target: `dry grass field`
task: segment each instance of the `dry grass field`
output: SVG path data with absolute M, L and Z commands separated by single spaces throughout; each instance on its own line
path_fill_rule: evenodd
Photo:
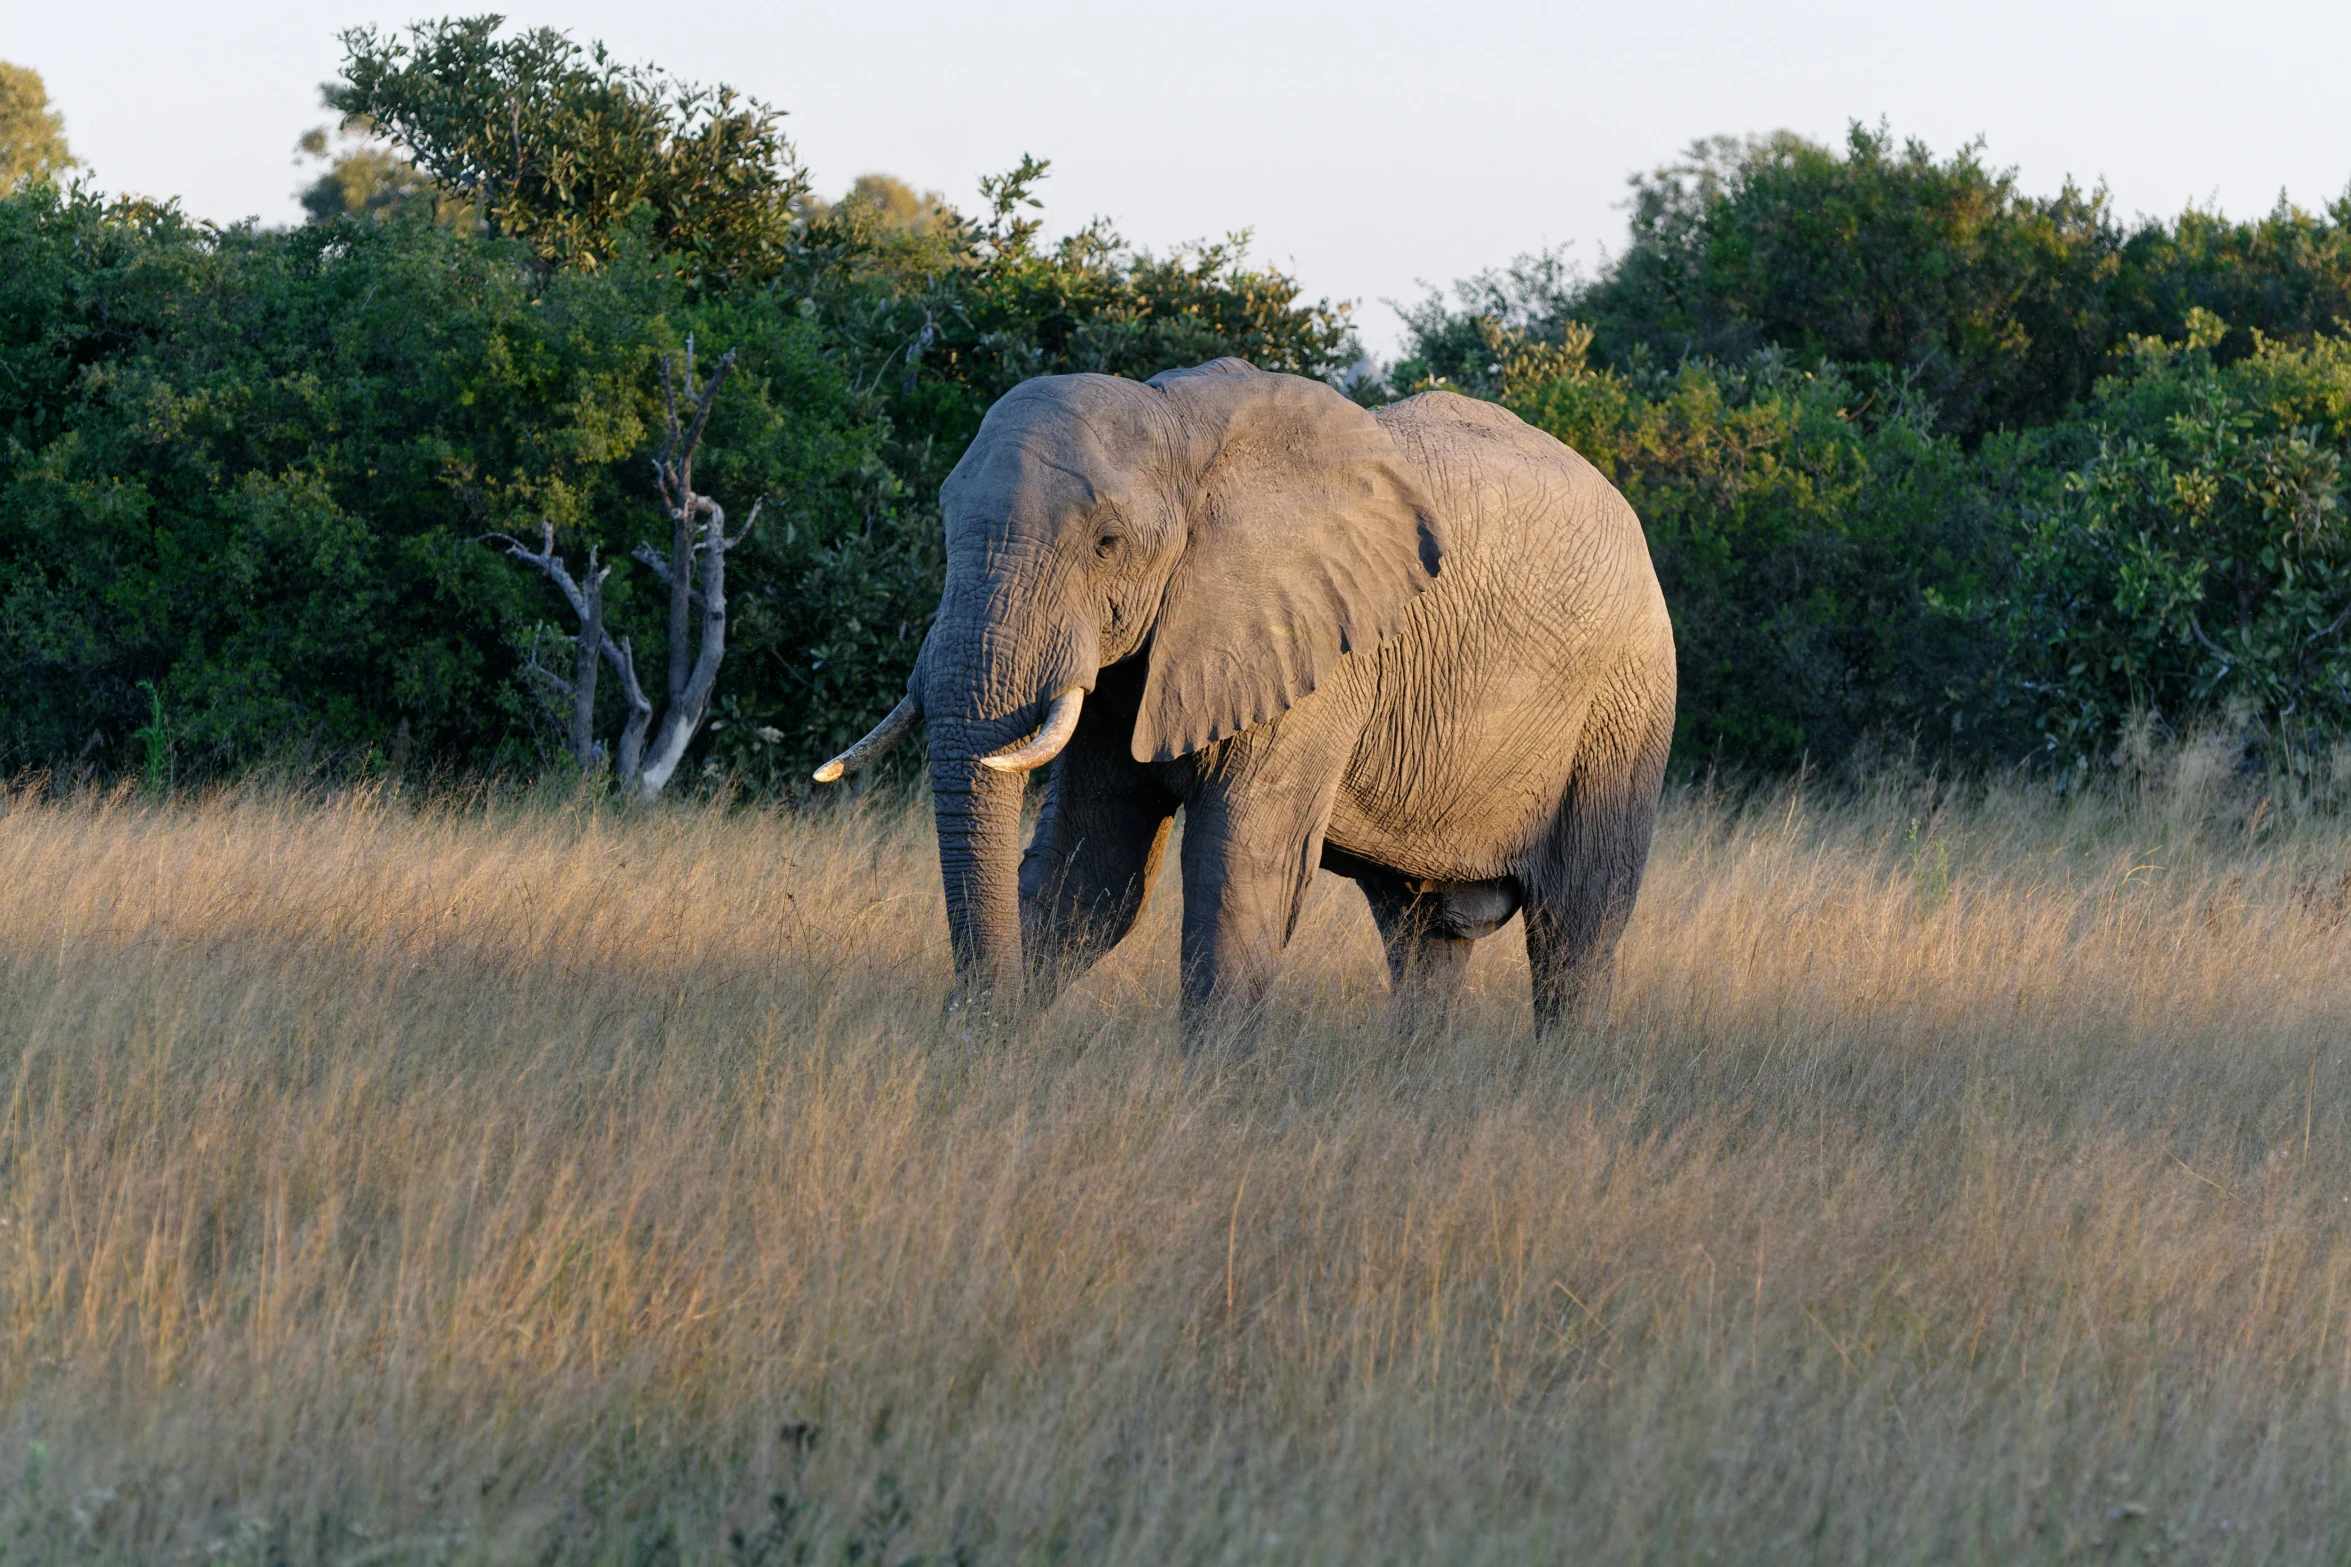
M 11 797 L 0 815 L 0 1560 L 198 1563 L 1786 1562 L 2344 1562 L 2351 1549 L 2351 844 L 2336 821 L 2209 795 L 2193 781 L 2088 805 L 1891 783 L 1855 799 L 1672 800 L 1606 1021 L 1559 1049 L 1532 1041 L 1516 926 L 1480 949 L 1473 1001 L 1443 1039 L 1392 1039 L 1371 923 L 1352 887 L 1323 879 L 1291 952 L 1268 1045 L 1249 1060 L 1187 1059 L 1175 1045 L 1172 880 L 1131 944 L 1017 1040 L 970 1040 L 940 1018 L 948 965 L 926 820 L 915 814 L 425 806 L 386 796 L 256 789 L 174 804 Z

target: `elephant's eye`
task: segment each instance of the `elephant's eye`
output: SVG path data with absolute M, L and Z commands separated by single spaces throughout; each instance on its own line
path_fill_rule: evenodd
M 1096 539 L 1095 550 L 1098 557 L 1107 561 L 1114 555 L 1120 538 L 1116 533 L 1105 532 Z

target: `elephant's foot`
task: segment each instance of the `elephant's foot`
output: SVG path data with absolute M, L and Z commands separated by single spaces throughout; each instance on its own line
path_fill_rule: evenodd
M 1398 1037 L 1408 1041 L 1441 1035 L 1450 1024 L 1462 994 L 1474 941 L 1440 933 L 1422 932 L 1407 943 L 1392 944 L 1390 954 L 1391 1019 Z
M 991 1045 L 1005 1041 L 1041 1011 L 1019 984 L 983 984 L 960 978 L 951 990 L 941 1010 L 941 1023 L 949 1037 L 967 1045 Z
M 1448 1026 L 1463 989 L 1474 942 L 1506 922 L 1520 905 L 1517 883 L 1506 879 L 1480 882 L 1435 882 L 1410 880 L 1390 870 L 1354 861 L 1346 869 L 1364 892 L 1380 932 L 1389 970 L 1392 1020 L 1399 1036 L 1408 1040 L 1440 1033 Z
M 1535 1029 L 1538 1042 L 1548 1044 L 1568 1043 L 1598 1030 L 1609 1017 L 1613 972 L 1613 963 L 1599 963 L 1571 973 L 1545 973 L 1539 968 L 1535 971 L 1534 996 Z
M 1255 1055 L 1263 1043 L 1270 1015 L 1271 978 L 1252 976 L 1247 980 L 1215 985 L 1187 983 L 1181 1002 L 1182 1043 L 1187 1055 L 1211 1055 L 1234 1061 Z

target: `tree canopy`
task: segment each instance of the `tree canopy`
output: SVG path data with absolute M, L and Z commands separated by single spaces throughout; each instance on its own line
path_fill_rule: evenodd
M 338 134 L 323 125 L 303 134 L 297 145 L 304 157 L 327 165 L 297 196 L 310 221 L 323 222 L 339 216 L 370 217 L 422 214 L 442 223 L 480 227 L 480 213 L 463 197 L 443 189 L 397 151 L 369 135 L 365 119 L 348 120 Z
M 698 282 L 756 281 L 772 276 L 785 260 L 805 179 L 780 129 L 781 111 L 718 87 L 678 83 L 651 67 L 621 65 L 599 45 L 582 46 L 549 27 L 501 37 L 503 17 L 488 15 L 418 24 L 402 38 L 359 27 L 345 33 L 343 77 L 325 90 L 328 105 L 395 143 L 427 178 L 476 207 L 493 234 L 520 240 L 549 265 L 595 266 L 607 258 L 640 205 L 648 211 L 654 246 Z
M 1777 769 L 1849 755 L 1876 739 L 1986 762 L 2033 754 L 2070 769 L 2099 759 L 2132 727 L 2225 726 L 2262 764 L 2301 768 L 2351 730 L 2336 644 L 2351 619 L 2351 580 L 2337 560 L 2351 292 L 2351 200 L 2237 222 L 2198 210 L 2125 228 L 2096 191 L 2033 197 L 1971 145 L 1947 157 L 1856 125 L 1841 150 L 1782 135 L 1703 142 L 1682 162 L 1633 179 L 1632 245 L 1598 276 L 1579 275 L 1559 252 L 1525 256 L 1412 306 L 1397 390 L 1438 383 L 1503 400 L 1610 471 L 1644 517 L 1683 649 L 1679 761 Z
M 1640 513 L 1675 619 L 1683 683 L 1675 766 L 1771 772 L 1908 745 L 1970 765 L 2036 759 L 2068 778 L 2132 734 L 2219 725 L 2251 765 L 2305 772 L 2351 742 L 2351 561 L 2341 535 L 2351 420 L 2351 201 L 2236 220 L 2201 211 L 2123 225 L 2098 191 L 2032 195 L 1972 145 L 1945 156 L 1858 125 L 1837 149 L 1782 135 L 1712 141 L 1634 181 L 1632 244 L 1596 275 L 1553 253 L 1522 257 L 1409 307 L 1407 357 L 1367 378 L 1347 310 L 1249 258 L 1247 233 L 1153 254 L 1099 221 L 1050 238 L 1041 158 L 984 180 L 968 207 L 872 173 L 830 203 L 810 192 L 771 107 L 613 60 L 600 47 L 479 17 L 348 35 L 299 228 L 219 227 L 54 180 L 62 139 L 0 201 L 0 765 L 153 774 L 159 750 L 187 778 L 281 757 L 522 772 L 566 764 L 621 714 L 553 710 L 543 688 L 572 618 L 544 581 L 499 551 L 498 536 L 612 564 L 597 612 L 650 648 L 670 594 L 633 550 L 673 532 L 649 475 L 663 416 L 660 370 L 686 347 L 736 354 L 696 458 L 696 491 L 760 525 L 727 558 L 728 650 L 687 770 L 785 791 L 897 700 L 941 591 L 940 485 L 997 397 L 1029 376 L 1082 370 L 1137 378 L 1230 353 L 1379 400 L 1436 384 L 1501 401 L 1609 473 Z M 35 77 L 29 95 L 36 132 L 58 135 Z
M 50 107 L 45 86 L 37 71 L 0 60 L 0 193 L 25 182 L 54 175 L 79 164 L 66 145 L 63 115 Z
M 2193 309 L 2209 310 L 2224 324 L 2223 359 L 2252 353 L 2255 331 L 2275 340 L 2308 340 L 2351 315 L 2351 204 L 2311 213 L 2283 204 L 2263 218 L 2239 223 L 2196 210 L 2126 228 L 2103 194 L 2066 183 L 2053 195 L 2033 196 L 1971 144 L 1948 156 L 1855 123 L 1842 150 L 1783 134 L 1701 141 L 1681 161 L 1632 178 L 1631 244 L 1598 276 L 1577 275 L 1559 253 L 1524 257 L 1407 311 L 1414 342 L 1401 379 L 1436 378 L 1490 390 L 1494 372 L 1479 335 L 1481 321 L 1557 343 L 1571 322 L 1591 332 L 1594 363 L 1618 369 L 1737 358 L 1768 347 L 1807 369 L 1824 365 L 1932 402 L 1938 428 L 1974 442 L 1993 429 L 2022 430 L 2065 417 L 2140 336 L 2181 337 Z
M 464 769 L 533 769 L 562 759 L 568 725 L 526 676 L 568 617 L 545 585 L 483 539 L 556 528 L 560 547 L 616 563 L 605 601 L 615 633 L 651 638 L 665 590 L 629 558 L 633 544 L 668 533 L 650 477 L 664 360 L 687 342 L 738 354 L 697 459 L 697 487 L 760 525 L 729 560 L 729 651 L 694 761 L 763 787 L 789 787 L 896 701 L 941 590 L 937 488 L 995 396 L 1030 375 L 1077 368 L 1137 376 L 1229 352 L 1316 375 L 1356 358 L 1344 313 L 1247 260 L 1240 240 L 1154 257 L 1099 224 L 1049 243 L 1037 218 L 1046 166 L 1035 159 L 985 184 L 976 217 L 877 177 L 830 208 L 809 203 L 770 110 L 610 62 L 600 50 L 478 19 L 430 24 L 396 41 L 356 32 L 332 103 L 354 118 L 350 138 L 311 140 L 330 165 L 297 230 L 193 224 L 172 207 L 35 186 L 0 203 L 0 665 L 13 684 L 0 713 L 0 769 L 36 764 L 135 772 L 160 727 L 182 777 L 212 775 L 291 753 L 377 766 L 396 755 Z M 489 160 L 522 104 L 522 176 Z

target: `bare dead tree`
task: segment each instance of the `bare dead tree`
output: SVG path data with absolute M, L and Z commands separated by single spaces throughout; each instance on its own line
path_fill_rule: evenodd
M 570 749 L 583 774 L 594 774 L 606 760 L 592 733 L 599 658 L 613 667 L 629 710 L 615 759 L 617 775 L 632 794 L 649 798 L 660 785 L 647 792 L 641 787 L 644 740 L 654 712 L 639 683 L 629 639 L 614 640 L 604 625 L 603 588 L 612 568 L 598 564 L 598 551 L 590 548 L 585 585 L 573 578 L 563 557 L 555 552 L 553 524 L 544 523 L 542 548 L 535 552 L 508 535 L 490 535 L 513 557 L 538 568 L 562 593 L 581 625 L 573 676 L 567 680 L 537 662 L 535 654 L 528 667 L 533 677 L 571 702 Z
M 629 712 L 612 763 L 623 796 L 642 802 L 656 797 L 669 782 L 707 716 L 726 643 L 725 557 L 755 526 L 761 505 L 756 502 L 741 532 L 729 537 L 724 511 L 714 499 L 693 489 L 693 460 L 718 393 L 734 363 L 734 350 L 723 355 L 706 382 L 697 388 L 692 338 L 683 355 L 683 409 L 669 359 L 662 361 L 667 433 L 654 462 L 657 486 L 672 529 L 666 557 L 650 543 L 639 543 L 631 554 L 669 589 L 667 681 L 659 723 L 640 683 L 629 638 L 615 639 L 605 626 L 603 588 L 611 570 L 591 547 L 583 580 L 575 578 L 555 548 L 553 524 L 544 523 L 541 547 L 535 551 L 507 534 L 489 535 L 512 557 L 536 568 L 560 590 L 580 624 L 573 675 L 566 679 L 532 659 L 533 676 L 571 702 L 569 748 L 584 774 L 598 771 L 605 759 L 593 732 L 599 661 L 611 666 L 620 683 Z

